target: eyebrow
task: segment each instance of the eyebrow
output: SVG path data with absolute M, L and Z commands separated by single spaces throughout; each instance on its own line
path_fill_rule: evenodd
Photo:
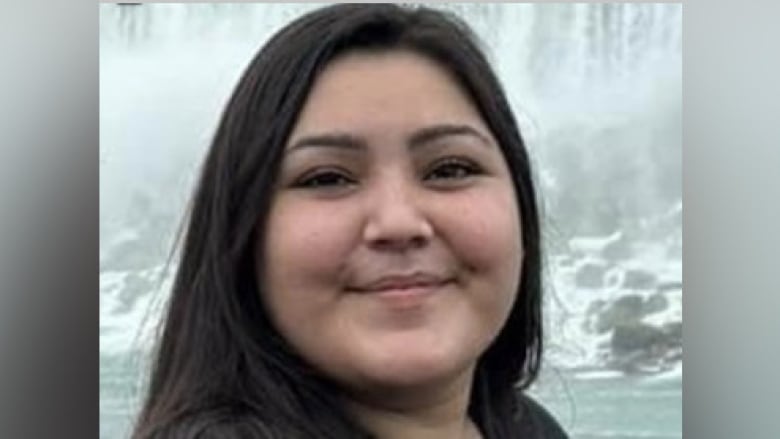
M 490 146 L 491 142 L 487 136 L 476 129 L 468 125 L 446 124 L 439 124 L 420 129 L 412 133 L 407 139 L 407 143 L 410 149 L 415 149 L 433 142 L 444 137 L 455 136 L 469 136 L 477 139 L 486 146 Z M 334 132 L 305 136 L 297 140 L 287 149 L 286 154 L 303 148 L 316 147 L 327 147 L 351 150 L 367 150 L 367 142 L 362 138 L 349 133 L 339 132 Z

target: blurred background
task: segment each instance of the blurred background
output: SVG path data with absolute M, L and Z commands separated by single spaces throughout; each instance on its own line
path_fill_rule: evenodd
M 532 391 L 552 410 L 574 438 L 681 438 L 682 430 L 682 6 L 678 4 L 463 4 L 435 6 L 460 14 L 479 34 L 508 94 L 533 159 L 544 209 L 547 267 L 545 369 Z M 139 405 L 153 332 L 167 293 L 175 260 L 165 269 L 198 169 L 229 93 L 252 56 L 273 32 L 317 4 L 151 4 L 129 5 L 103 4 L 99 8 L 100 203 L 100 437 L 124 438 Z

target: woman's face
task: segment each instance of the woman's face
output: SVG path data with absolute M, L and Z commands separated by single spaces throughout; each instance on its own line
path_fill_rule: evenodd
M 397 388 L 435 382 L 467 374 L 506 321 L 519 286 L 522 255 L 520 221 L 509 171 L 493 136 L 468 98 L 445 71 L 426 58 L 407 52 L 398 51 L 379 54 L 349 53 L 330 64 L 316 82 L 289 138 L 270 210 L 264 251 L 264 301 L 278 330 L 305 359 L 335 380 L 358 389 Z

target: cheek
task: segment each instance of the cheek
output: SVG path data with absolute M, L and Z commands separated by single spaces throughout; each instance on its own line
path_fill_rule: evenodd
M 486 276 L 491 282 L 498 283 L 497 287 L 508 290 L 508 294 L 514 293 L 520 277 L 520 270 L 522 259 L 522 232 L 520 228 L 520 219 L 512 189 L 503 190 L 478 193 L 462 200 L 458 209 L 447 217 L 448 239 L 461 262 L 476 274 Z
M 294 295 L 318 286 L 326 286 L 336 281 L 346 255 L 351 247 L 353 239 L 352 225 L 348 215 L 342 211 L 338 214 L 319 208 L 315 209 L 299 203 L 280 201 L 273 205 L 266 230 L 267 241 L 264 250 L 267 269 L 265 275 L 268 295 Z

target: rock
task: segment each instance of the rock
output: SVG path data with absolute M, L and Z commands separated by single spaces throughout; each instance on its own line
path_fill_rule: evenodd
M 607 268 L 604 264 L 590 262 L 582 265 L 577 272 L 575 276 L 575 283 L 578 287 L 585 288 L 602 288 L 604 284 L 603 278 Z
M 583 321 L 583 329 L 586 331 L 590 331 L 595 330 L 600 333 L 606 332 L 603 330 L 599 330 L 598 325 L 599 318 L 601 313 L 606 305 L 606 301 L 602 299 L 596 299 L 589 304 L 585 314 L 585 317 Z
M 652 295 L 644 302 L 642 311 L 644 315 L 652 314 L 666 310 L 669 306 L 669 302 L 665 295 L 660 293 L 656 293 Z
M 611 338 L 606 364 L 629 373 L 654 373 L 669 369 L 682 359 L 682 322 L 674 322 L 661 327 L 640 323 L 632 325 L 621 325 L 616 327 Z
M 633 326 L 639 324 L 645 316 L 657 313 L 666 310 L 669 305 L 669 301 L 666 296 L 660 293 L 656 293 L 645 300 L 640 294 L 628 294 L 620 297 L 610 304 L 601 299 L 595 300 L 590 304 L 586 312 L 588 322 L 594 321 L 596 323 L 590 324 L 595 332 L 599 333 L 604 333 L 619 326 Z
M 606 305 L 606 301 L 602 299 L 596 299 L 590 303 L 586 312 L 586 314 L 590 315 L 593 314 L 600 312 L 605 306 Z
M 606 310 L 602 311 L 597 320 L 595 330 L 599 333 L 603 333 L 612 329 L 618 326 L 628 326 L 633 325 L 639 322 L 643 315 L 643 298 L 635 294 L 629 294 L 619 298 L 609 306 Z
M 613 353 L 617 356 L 625 355 L 637 351 L 646 351 L 651 349 L 656 345 L 662 344 L 665 339 L 665 335 L 664 331 L 653 326 L 638 323 L 634 325 L 620 325 L 615 327 L 612 337 L 611 346 Z
M 671 322 L 663 326 L 663 330 L 666 336 L 666 341 L 668 346 L 673 347 L 682 347 L 683 338 L 682 329 L 682 322 Z
M 656 288 L 657 278 L 654 273 L 639 269 L 630 269 L 625 272 L 624 281 L 622 287 L 629 289 L 643 290 Z

